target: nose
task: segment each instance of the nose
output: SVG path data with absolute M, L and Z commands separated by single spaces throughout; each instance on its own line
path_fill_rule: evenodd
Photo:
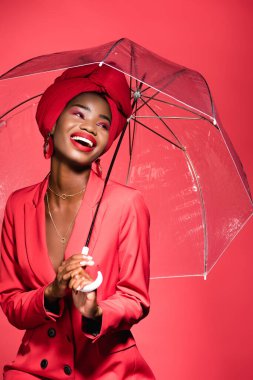
M 80 125 L 80 129 L 83 130 L 87 131 L 89 133 L 94 135 L 95 137 L 97 134 L 97 126 L 96 122 L 95 122 L 91 120 L 84 120 Z

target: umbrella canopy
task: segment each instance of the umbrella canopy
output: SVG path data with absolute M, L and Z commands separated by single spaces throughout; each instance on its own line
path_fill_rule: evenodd
M 42 141 L 37 129 L 34 116 L 40 96 L 56 77 L 66 68 L 94 63 L 108 65 L 124 73 L 130 85 L 133 104 L 133 112 L 123 139 L 111 174 L 111 178 L 142 191 L 151 214 L 151 278 L 180 276 L 207 275 L 224 251 L 253 213 L 252 201 L 246 177 L 238 157 L 222 127 L 216 112 L 208 85 L 201 74 L 160 57 L 128 39 L 122 39 L 95 48 L 57 53 L 34 58 L 18 65 L 0 77 L 0 150 L 1 170 L 0 205 L 2 213 L 6 199 L 11 191 L 39 180 L 48 170 L 48 163 L 42 158 Z M 108 168 L 112 155 L 110 150 L 103 158 L 103 169 Z

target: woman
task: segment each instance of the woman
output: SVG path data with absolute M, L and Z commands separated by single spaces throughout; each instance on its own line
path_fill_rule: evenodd
M 149 274 L 149 214 L 139 192 L 112 182 L 108 183 L 99 210 L 89 246 L 89 255 L 82 254 L 82 248 L 87 237 L 95 210 L 102 193 L 104 182 L 90 167 L 96 162 L 99 171 L 98 159 L 111 145 L 120 132 L 131 113 L 130 92 L 124 75 L 107 66 L 90 65 L 67 70 L 46 90 L 39 103 L 36 117 L 41 132 L 45 139 L 44 152 L 46 158 L 51 158 L 51 172 L 41 183 L 14 192 L 7 202 L 2 232 L 1 251 L 1 276 L 0 299 L 2 308 L 10 322 L 17 328 L 26 330 L 16 360 L 4 368 L 4 379 L 92 379 L 97 380 L 154 379 L 153 374 L 139 353 L 130 330 L 131 326 L 147 315 L 149 308 L 148 286 Z M 96 290 L 86 293 L 80 291 L 95 279 L 91 269 L 98 266 L 103 274 L 103 284 Z

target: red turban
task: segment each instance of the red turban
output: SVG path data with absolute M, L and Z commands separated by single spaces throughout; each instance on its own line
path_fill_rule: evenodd
M 109 139 L 106 148 L 107 151 L 113 142 L 123 129 L 127 119 L 132 113 L 130 98 L 130 90 L 125 77 L 122 73 L 104 64 L 101 67 L 97 64 L 90 65 L 67 69 L 62 75 L 58 77 L 52 85 L 46 89 L 39 102 L 36 115 L 36 119 L 41 133 L 45 139 L 45 143 L 49 142 L 51 146 L 46 156 L 49 158 L 53 152 L 52 139 L 49 141 L 48 137 L 54 126 L 57 120 L 69 101 L 81 93 L 86 92 L 95 92 L 102 93 L 105 97 L 110 107 L 112 115 L 112 120 L 109 133 Z

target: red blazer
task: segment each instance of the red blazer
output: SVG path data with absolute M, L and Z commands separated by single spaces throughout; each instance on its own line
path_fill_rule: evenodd
M 138 352 L 130 330 L 131 326 L 148 314 L 149 306 L 148 286 L 149 280 L 149 215 L 141 195 L 138 191 L 112 182 L 108 184 L 98 215 L 90 244 L 90 252 L 103 274 L 104 280 L 97 292 L 98 303 L 103 310 L 102 325 L 100 332 L 96 337 L 87 332 L 85 321 L 72 303 L 71 294 L 61 300 L 59 316 L 49 312 L 44 307 L 44 289 L 56 276 L 47 252 L 45 233 L 45 215 L 44 198 L 48 182 L 47 177 L 43 182 L 17 191 L 11 195 L 7 203 L 3 225 L 1 247 L 1 269 L 0 300 L 3 310 L 11 324 L 18 328 L 27 330 L 24 336 L 15 361 L 5 367 L 6 379 L 15 378 L 7 375 L 15 369 L 24 372 L 24 380 L 27 373 L 52 379 L 94 379 L 98 380 L 154 379 L 153 374 Z M 66 258 L 75 253 L 80 253 L 85 242 L 96 206 L 102 191 L 103 182 L 92 170 L 86 190 L 65 254 Z

